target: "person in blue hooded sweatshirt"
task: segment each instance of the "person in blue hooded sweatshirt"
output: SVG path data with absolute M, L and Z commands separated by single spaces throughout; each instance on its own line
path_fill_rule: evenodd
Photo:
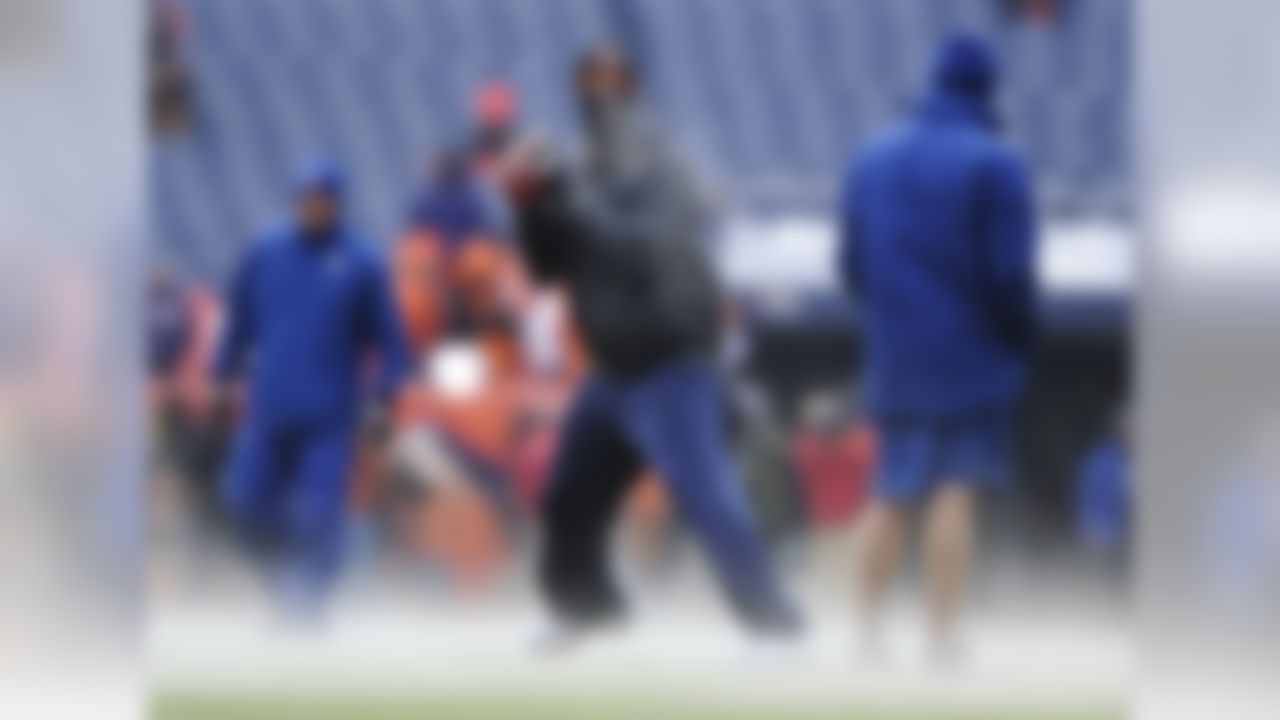
M 1025 163 L 998 137 L 994 105 L 998 70 L 991 50 L 978 38 L 963 36 L 948 41 L 935 61 L 929 94 L 908 119 L 870 142 L 857 157 L 842 189 L 840 263 L 844 282 L 862 309 L 868 405 L 881 439 L 881 459 L 858 570 L 865 640 L 874 649 L 883 601 L 898 566 L 902 538 L 911 515 L 921 513 L 931 643 L 942 658 L 956 651 L 956 617 L 964 597 L 975 540 L 975 519 L 980 491 L 997 488 L 1010 481 L 1012 413 L 1027 374 L 1036 325 L 1034 268 L 1036 226 L 1031 183 Z
M 241 537 L 266 567 L 275 597 L 284 611 L 311 615 L 322 610 L 341 568 L 345 516 L 354 449 L 361 423 L 376 417 L 381 427 L 407 364 L 404 340 L 382 261 L 343 220 L 344 178 L 335 166 L 321 161 L 305 172 L 298 186 L 294 221 L 252 243 L 235 275 L 229 291 L 227 324 L 215 362 L 215 377 L 224 388 L 243 373 L 247 375 L 247 412 L 240 427 L 220 494 Z M 370 379 L 371 356 L 377 355 L 376 374 Z

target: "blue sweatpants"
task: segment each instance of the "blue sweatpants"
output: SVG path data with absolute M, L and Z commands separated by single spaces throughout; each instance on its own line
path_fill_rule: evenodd
M 627 491 L 647 463 L 659 472 L 683 517 L 708 552 L 722 584 L 736 611 L 748 626 L 765 632 L 797 629 L 800 617 L 781 589 L 753 523 L 742 483 L 731 461 L 725 430 L 726 413 L 716 375 L 706 363 L 691 361 L 668 365 L 636 380 L 620 380 L 598 376 L 586 381 L 567 420 L 543 509 L 546 533 L 540 572 L 541 584 L 554 610 L 569 622 L 592 623 L 620 614 L 623 602 L 608 569 L 608 536 L 615 516 Z
M 272 424 L 251 416 L 239 432 L 222 489 L 223 500 L 240 538 L 266 570 L 276 598 L 285 611 L 304 614 L 322 610 L 341 569 L 344 540 L 346 508 L 353 458 L 354 433 L 349 422 L 315 426 L 304 424 Z

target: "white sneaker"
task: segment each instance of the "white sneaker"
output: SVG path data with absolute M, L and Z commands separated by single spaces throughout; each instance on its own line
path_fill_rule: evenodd
M 751 636 L 746 650 L 745 661 L 749 668 L 765 670 L 788 670 L 809 664 L 813 657 L 811 650 L 805 641 L 804 635 L 800 633 L 772 633 Z
M 862 633 L 854 644 L 854 653 L 856 662 L 865 667 L 875 669 L 883 669 L 891 664 L 891 655 L 883 633 Z
M 532 646 L 533 653 L 546 658 L 564 657 L 577 651 L 592 640 L 620 629 L 623 622 L 619 619 L 588 623 L 577 623 L 555 620 L 535 637 Z
M 534 639 L 532 645 L 532 651 L 537 656 L 550 658 L 568 655 L 581 645 L 589 631 L 581 626 L 558 622 L 540 631 Z
M 929 644 L 927 662 L 932 671 L 949 674 L 962 672 L 972 665 L 972 658 L 970 650 L 966 643 L 957 637 L 953 636 L 945 638 L 932 640 Z

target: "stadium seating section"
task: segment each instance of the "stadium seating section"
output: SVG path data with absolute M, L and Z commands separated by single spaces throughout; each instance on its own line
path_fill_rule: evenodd
M 565 76 L 578 50 L 606 38 L 631 49 L 639 57 L 655 109 L 672 127 L 734 211 L 745 215 L 824 212 L 852 148 L 914 102 L 936 41 L 958 28 L 977 29 L 994 37 L 1006 59 L 1005 125 L 1008 136 L 1034 160 L 1045 209 L 1055 218 L 1124 218 L 1130 205 L 1130 167 L 1126 136 L 1128 121 L 1130 3 L 1126 0 L 1072 0 L 1055 26 L 1011 23 L 992 0 L 360 0 L 185 0 L 197 114 L 190 133 L 156 140 L 154 156 L 154 225 L 158 257 L 197 277 L 220 278 L 245 238 L 283 211 L 292 167 L 314 152 L 328 152 L 346 163 L 352 174 L 357 222 L 382 241 L 395 236 L 428 151 L 465 136 L 471 92 L 484 80 L 506 77 L 519 92 L 524 125 L 571 138 L 575 115 Z

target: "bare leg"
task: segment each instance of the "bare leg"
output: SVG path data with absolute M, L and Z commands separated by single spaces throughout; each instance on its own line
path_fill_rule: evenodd
M 967 591 L 975 542 L 975 520 L 977 504 L 973 490 L 965 485 L 951 482 L 942 484 L 927 502 L 924 532 L 924 557 L 927 585 L 929 622 L 932 643 L 939 652 L 946 653 L 954 646 L 957 617 Z
M 895 575 L 898 571 L 902 545 L 908 514 L 906 508 L 902 505 L 876 500 L 868 509 L 862 530 L 861 549 L 858 560 L 857 577 L 860 616 L 864 640 L 870 649 L 880 644 L 881 617 L 885 600 Z

